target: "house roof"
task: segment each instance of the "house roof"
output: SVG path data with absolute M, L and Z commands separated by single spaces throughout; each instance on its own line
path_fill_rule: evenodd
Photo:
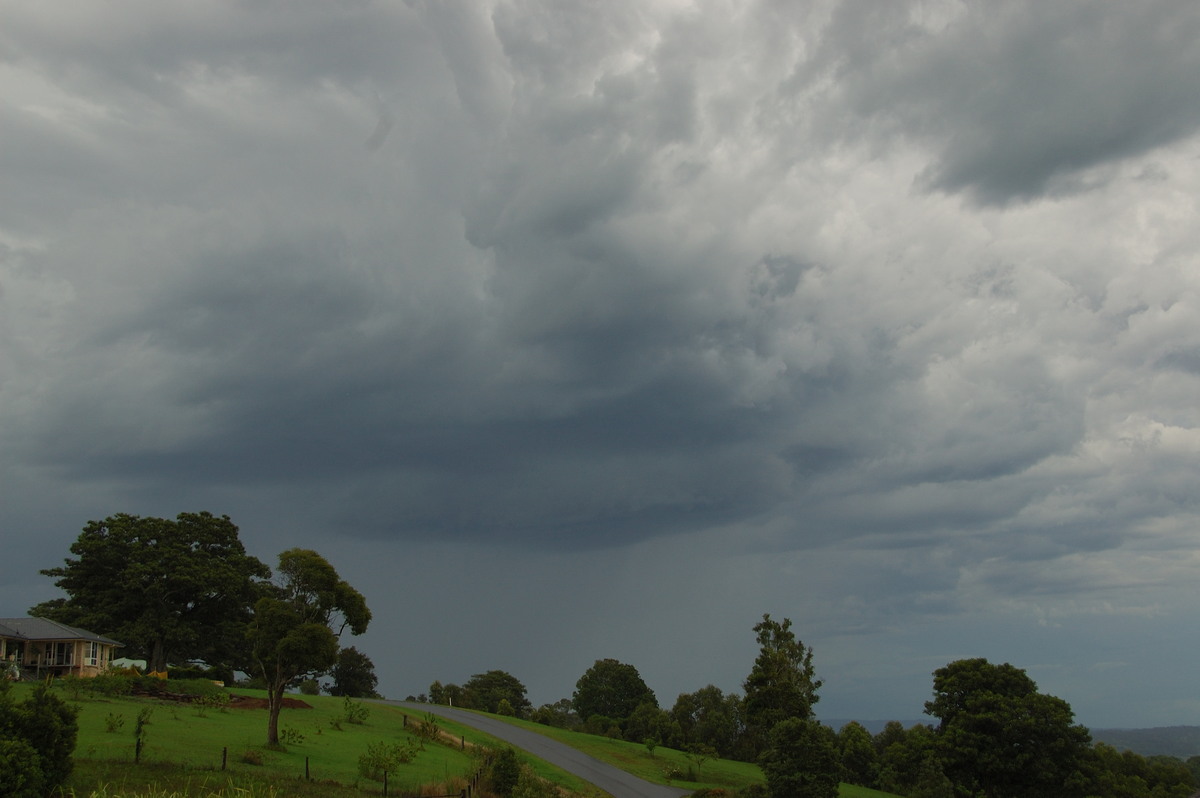
M 0 618 L 0 636 L 9 638 L 34 641 L 43 640 L 82 640 L 109 644 L 117 646 L 124 646 L 120 642 L 104 636 L 44 618 L 26 617 L 24 618 Z

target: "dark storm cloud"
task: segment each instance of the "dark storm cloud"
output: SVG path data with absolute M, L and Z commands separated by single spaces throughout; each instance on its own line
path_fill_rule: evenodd
M 4 191 L 0 197 L 0 499 L 5 522 L 45 545 L 7 562 L 2 597 L 23 603 L 84 521 L 117 512 L 229 511 L 261 557 L 301 543 L 334 550 L 379 608 L 381 648 L 413 635 L 475 634 L 517 671 L 537 668 L 541 701 L 566 695 L 579 673 L 557 674 L 524 623 L 531 611 L 572 665 L 623 655 L 660 680 L 660 696 L 712 682 L 736 690 L 748 653 L 731 644 L 714 658 L 712 639 L 753 642 L 747 630 L 768 609 L 815 633 L 833 668 L 899 661 L 921 680 L 990 624 L 1019 661 L 1030 623 L 1140 624 L 1151 607 L 1172 607 L 1195 585 L 1197 296 L 1196 20 L 1190 5 L 754 3 L 729 6 L 508 2 L 460 5 L 417 1 L 403 5 L 142 7 L 80 4 L 73 16 L 14 6 L 0 35 Z M 435 642 L 387 687 L 402 694 L 507 663 L 464 665 Z M 396 579 L 411 596 L 455 591 L 434 623 L 397 609 Z

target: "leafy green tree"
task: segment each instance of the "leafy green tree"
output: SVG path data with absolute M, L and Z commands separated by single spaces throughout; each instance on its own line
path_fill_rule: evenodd
M 337 663 L 340 635 L 348 628 L 355 636 L 365 631 L 371 618 L 364 596 L 339 577 L 332 565 L 315 551 L 295 548 L 280 554 L 275 584 L 263 588 L 265 595 L 257 601 L 249 631 L 251 653 L 255 667 L 264 680 L 268 694 L 268 745 L 279 745 L 278 719 L 287 685 L 300 677 L 325 672 Z
M 709 685 L 694 693 L 680 694 L 670 712 L 671 720 L 678 726 L 680 737 L 677 747 L 691 743 L 701 743 L 709 745 L 716 749 L 721 757 L 729 758 L 735 756 L 741 731 L 741 698 L 735 694 L 725 694 L 717 687 Z
M 817 692 L 823 682 L 815 678 L 812 649 L 797 639 L 791 629 L 791 621 L 785 618 L 782 623 L 772 620 L 769 614 L 763 614 L 763 620 L 753 627 L 761 650 L 744 684 L 744 711 L 747 730 L 753 749 L 760 752 L 770 731 L 780 722 L 793 718 L 808 719 L 813 716 L 813 706 L 819 699 Z
M 575 710 L 585 721 L 595 715 L 605 716 L 621 723 L 628 719 L 641 704 L 648 702 L 657 707 L 657 700 L 654 694 L 641 678 L 635 667 L 612 659 L 602 659 L 595 662 L 578 680 L 572 701 Z
M 110 635 L 124 642 L 127 652 L 144 655 L 152 671 L 166 671 L 168 661 L 199 659 L 211 664 L 230 663 L 244 666 L 245 632 L 258 582 L 271 576 L 264 563 L 247 554 L 229 517 L 202 513 L 181 513 L 175 520 L 119 514 L 100 521 L 90 521 L 69 549 L 76 557 L 64 559 L 64 566 L 43 570 L 68 596 L 31 607 L 30 614 Z
M 552 704 L 545 704 L 539 707 L 533 712 L 531 719 L 538 723 L 553 727 L 571 729 L 581 726 L 581 720 L 574 711 L 571 700 L 564 698 Z
M 956 661 L 934 672 L 934 699 L 926 704 L 926 712 L 940 720 L 937 731 L 938 749 L 945 773 L 959 791 L 996 798 L 1066 798 L 1073 794 L 1082 794 L 1081 771 L 1090 740 L 1087 728 L 1073 724 L 1073 711 L 1063 699 L 1039 693 L 1033 680 L 1011 664 L 994 665 L 983 658 Z
M 28 698 L 20 702 L 12 700 L 9 682 L 0 678 L 0 790 L 4 795 L 39 796 L 50 794 L 64 782 L 72 770 L 72 758 L 77 736 L 76 710 L 50 691 L 46 684 L 39 684 Z
M 639 705 L 624 723 L 622 732 L 625 740 L 632 742 L 644 742 L 648 739 L 659 741 L 668 738 L 671 732 L 671 720 L 669 714 L 650 701 L 646 701 Z
M 512 795 L 520 778 L 520 763 L 515 751 L 511 748 L 503 748 L 495 757 L 492 763 L 490 772 L 493 791 L 503 798 L 507 798 Z
M 929 793 L 935 783 L 945 786 L 949 784 L 943 773 L 934 730 L 928 725 L 918 724 L 907 730 L 898 722 L 892 721 L 873 739 L 878 753 L 878 768 L 877 785 L 879 789 L 901 795 L 911 796 L 921 792 Z
M 767 747 L 759 758 L 771 798 L 836 798 L 839 789 L 840 765 L 835 735 L 832 730 L 811 719 L 798 717 L 792 717 L 779 722 L 769 733 Z
M 1086 771 L 1086 795 L 1096 798 L 1187 798 L 1194 793 L 1197 780 L 1186 763 L 1174 757 L 1160 756 L 1144 757 L 1132 751 L 1121 752 L 1106 743 L 1097 743 L 1088 753 Z
M 455 684 L 444 684 L 435 680 L 430 686 L 429 701 L 434 704 L 461 707 L 468 707 L 465 691 L 462 686 Z
M 485 673 L 473 675 L 463 686 L 462 706 L 498 714 L 501 701 L 507 701 L 514 715 L 518 717 L 525 717 L 533 707 L 526 696 L 527 689 L 517 678 L 502 670 L 490 670 Z
M 327 689 L 330 694 L 336 696 L 346 696 L 358 698 L 379 698 L 376 688 L 378 682 L 373 663 L 369 657 L 352 646 L 343 648 L 338 653 L 337 661 L 332 670 L 333 684 Z
M 843 780 L 859 786 L 873 787 L 876 781 L 878 765 L 876 752 L 871 735 L 860 723 L 853 721 L 844 725 L 837 735 L 840 759 L 843 770 Z

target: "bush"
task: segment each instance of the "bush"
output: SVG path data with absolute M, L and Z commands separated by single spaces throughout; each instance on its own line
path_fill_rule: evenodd
M 369 716 L 369 710 L 363 703 L 353 701 L 348 695 L 343 701 L 344 717 L 348 723 L 360 725 L 364 724 Z
M 132 691 L 135 681 L 141 677 L 134 669 L 112 669 L 87 680 L 87 688 L 92 694 L 112 697 L 127 695 Z
M 511 798 L 559 798 L 560 794 L 559 790 L 553 785 L 537 776 L 535 772 L 529 766 L 522 766 L 518 780 L 513 790 Z
M 505 748 L 496 755 L 491 766 L 490 777 L 493 791 L 504 798 L 511 796 L 519 780 L 521 773 L 520 763 L 515 752 L 512 748 Z
M 257 766 L 261 766 L 264 761 L 262 753 L 255 749 L 248 749 L 241 755 L 240 759 L 242 763 Z
M 24 740 L 13 738 L 0 739 L 0 774 L 3 774 L 3 794 L 15 798 L 39 798 L 46 794 L 44 774 L 41 769 L 41 761 L 37 751 Z
M 309 678 L 301 681 L 299 685 L 299 692 L 304 695 L 314 696 L 320 694 L 320 686 L 316 679 Z
M 304 733 L 292 728 L 284 728 L 279 731 L 279 739 L 282 744 L 287 745 L 298 745 L 303 743 L 306 739 Z
M 14 743 L 5 747 L 5 757 L 30 785 L 36 780 L 36 774 L 40 772 L 39 788 L 49 792 L 63 783 L 72 769 L 71 757 L 75 747 L 77 735 L 76 711 L 51 692 L 45 683 L 37 686 L 31 696 L 18 704 L 11 700 L 8 681 L 0 681 L 0 741 Z M 0 769 L 1 773 L 8 773 L 7 769 Z
M 366 753 L 360 756 L 358 760 L 358 766 L 359 772 L 362 777 L 382 782 L 384 773 L 395 771 L 399 765 L 412 762 L 418 752 L 417 744 L 411 740 L 404 743 L 395 743 L 381 742 L 373 744 L 368 744 Z

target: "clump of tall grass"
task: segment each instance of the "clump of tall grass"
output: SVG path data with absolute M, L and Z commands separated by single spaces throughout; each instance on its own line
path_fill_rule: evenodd
M 127 788 L 115 785 L 104 784 L 84 795 L 72 791 L 68 794 L 73 798 L 277 798 L 280 794 L 273 785 L 253 783 L 238 784 L 233 778 L 223 784 L 210 786 L 207 778 L 199 784 L 193 784 L 189 781 L 182 789 L 153 786 L 138 788 Z

